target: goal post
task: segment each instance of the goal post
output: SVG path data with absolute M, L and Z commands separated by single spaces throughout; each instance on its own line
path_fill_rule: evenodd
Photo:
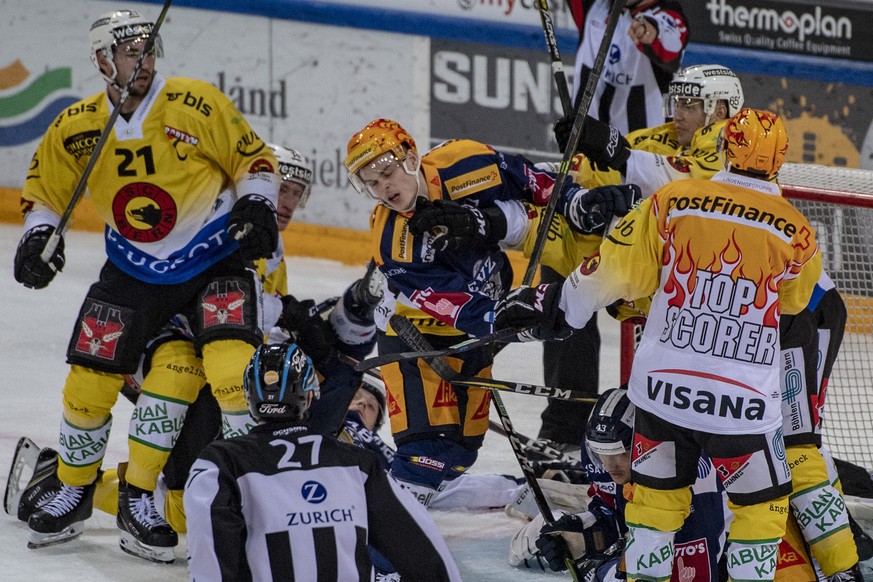
M 842 345 L 829 381 L 823 419 L 823 441 L 834 457 L 873 470 L 873 171 L 806 164 L 784 164 L 778 178 L 784 194 L 807 218 L 816 230 L 824 269 L 834 281 L 847 307 L 848 319 Z M 641 326 L 623 323 L 621 327 L 621 382 L 627 382 L 634 352 L 642 332 Z

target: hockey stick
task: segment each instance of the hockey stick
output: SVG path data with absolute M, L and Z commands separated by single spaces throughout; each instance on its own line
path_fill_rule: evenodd
M 520 433 L 516 433 L 516 436 L 523 445 L 529 449 L 540 453 L 551 461 L 570 464 L 579 464 L 580 460 L 557 449 L 548 445 L 541 441 Z M 489 429 L 503 436 L 508 437 L 508 435 L 501 424 L 489 419 Z
M 571 161 L 580 141 L 583 126 L 602 72 L 603 66 L 624 2 L 617 0 L 612 3 L 603 37 L 590 74 L 586 82 L 583 93 L 575 113 L 575 117 L 571 130 L 568 144 L 563 154 L 556 181 L 539 226 L 534 246 L 523 279 L 523 285 L 530 285 L 533 281 L 540 262 L 551 223 L 560 197 L 567 179 Z
M 547 0 L 538 0 L 538 10 L 539 10 L 545 38 L 551 62 L 551 66 L 556 84 L 564 115 L 567 116 L 572 112 L 572 103 L 565 75 L 563 69 L 563 65 L 558 48 L 549 6 Z
M 54 268 L 50 261 L 63 235 L 67 230 L 69 221 L 75 207 L 83 195 L 87 181 L 90 175 L 126 100 L 129 96 L 130 90 L 142 67 L 142 63 L 146 57 L 153 49 L 160 28 L 173 0 L 165 0 L 162 10 L 151 31 L 122 92 L 117 103 L 111 113 L 108 121 L 92 151 L 84 171 L 64 212 L 55 230 L 49 238 L 40 256 L 42 261 Z
M 597 398 L 581 396 L 582 393 L 571 390 L 512 381 L 474 377 L 468 378 L 454 378 L 451 383 L 466 386 L 479 387 L 510 392 L 578 402 L 596 403 Z
M 502 425 L 536 504 L 546 523 L 551 524 L 555 522 L 551 509 L 539 484 L 533 467 L 524 454 L 523 446 L 517 435 L 507 411 L 497 390 L 491 389 L 491 396 Z M 390 320 L 391 326 L 410 348 L 423 352 L 432 351 L 432 346 L 421 333 L 407 318 L 394 314 Z M 423 358 L 442 379 L 453 383 L 458 375 L 441 356 L 432 358 Z M 578 582 L 580 578 L 575 562 L 572 557 L 566 556 L 565 563 L 574 581 Z
M 413 351 L 379 355 L 363 360 L 355 367 L 356 371 L 364 371 L 368 369 L 386 364 L 420 358 L 424 359 L 448 356 L 478 348 L 494 342 L 503 340 L 518 334 L 518 330 L 508 328 L 488 335 L 463 341 L 444 349 L 431 349 L 424 351 Z M 402 316 L 400 320 L 407 321 Z

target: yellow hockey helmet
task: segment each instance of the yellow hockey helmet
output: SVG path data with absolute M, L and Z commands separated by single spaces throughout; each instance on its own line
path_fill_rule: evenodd
M 777 114 L 767 111 L 744 108 L 728 120 L 722 132 L 720 147 L 725 153 L 725 162 L 732 168 L 751 174 L 770 178 L 776 176 L 785 160 L 788 147 L 788 137 L 786 129 L 781 119 Z
M 396 121 L 380 118 L 369 123 L 349 140 L 347 148 L 347 155 L 344 164 L 348 171 L 351 182 L 358 192 L 377 198 L 360 180 L 357 176 L 357 172 L 371 162 L 387 154 L 391 154 L 394 158 L 402 163 L 408 150 L 418 153 L 415 142 L 409 133 Z M 408 169 L 404 164 L 404 170 L 408 173 L 417 172 L 418 168 Z

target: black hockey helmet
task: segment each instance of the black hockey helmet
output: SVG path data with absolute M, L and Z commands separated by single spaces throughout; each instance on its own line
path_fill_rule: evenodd
M 601 454 L 610 455 L 620 454 L 630 450 L 633 440 L 635 407 L 627 396 L 627 391 L 625 387 L 609 389 L 599 396 L 588 422 L 585 435 L 585 442 L 589 452 L 594 457 Z
M 373 428 L 373 432 L 378 431 L 384 423 L 386 416 L 386 411 L 387 405 L 385 389 L 384 385 L 381 380 L 365 374 L 362 379 L 360 388 L 372 394 L 378 403 L 379 411 Z
M 320 387 L 311 359 L 294 343 L 258 346 L 246 369 L 244 377 L 244 392 L 252 417 L 258 421 L 285 420 L 303 421 L 307 419 L 312 401 L 320 396 Z

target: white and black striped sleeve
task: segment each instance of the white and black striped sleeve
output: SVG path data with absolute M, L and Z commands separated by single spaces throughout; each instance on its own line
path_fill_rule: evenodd
M 232 477 L 222 472 L 214 462 L 200 458 L 195 462 L 190 471 L 183 498 L 187 524 L 187 538 L 189 574 L 192 581 L 208 581 L 231 580 L 244 582 L 252 579 L 246 556 L 246 524 L 242 513 L 236 485 Z
M 381 470 L 369 471 L 365 487 L 367 496 L 370 545 L 389 559 L 404 580 L 414 580 L 424 582 L 461 581 L 460 573 L 441 533 L 425 508 L 409 492 L 404 490 L 396 481 Z

